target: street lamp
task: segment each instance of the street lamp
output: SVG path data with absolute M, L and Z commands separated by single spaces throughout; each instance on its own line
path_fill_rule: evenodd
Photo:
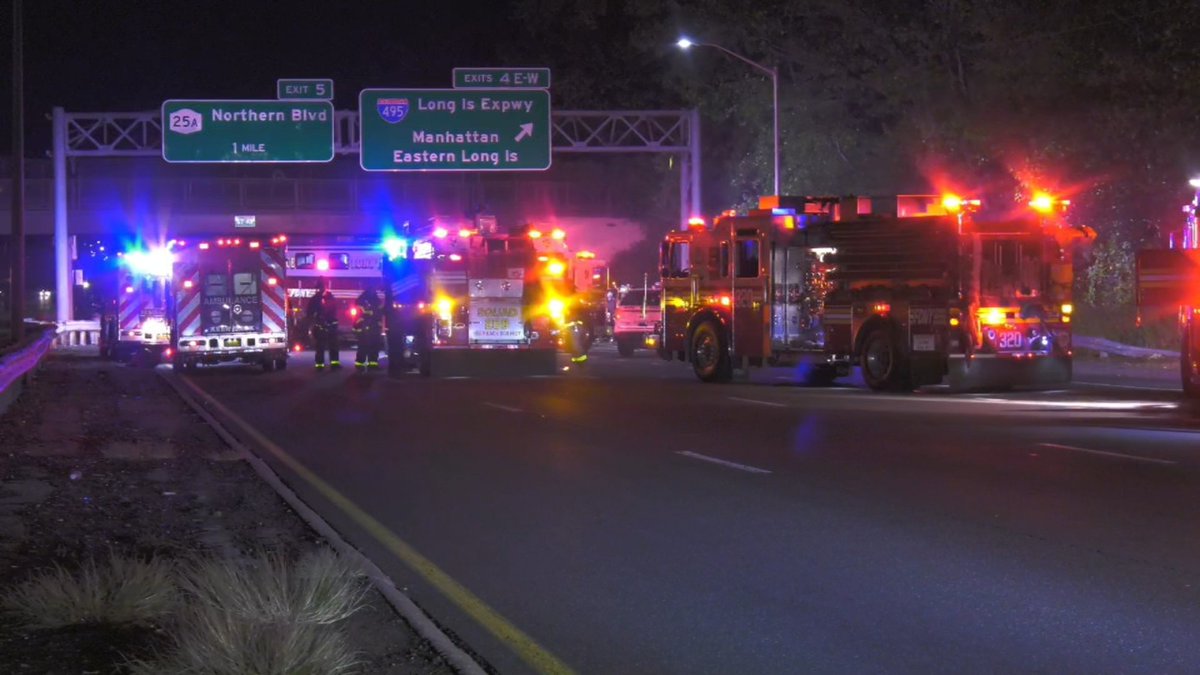
M 694 41 L 684 36 L 677 39 L 676 46 L 685 51 L 693 46 L 714 48 L 753 67 L 769 75 L 772 82 L 773 106 L 773 155 L 774 195 L 780 195 L 780 151 L 778 84 L 778 69 L 762 65 L 715 43 L 699 42 Z

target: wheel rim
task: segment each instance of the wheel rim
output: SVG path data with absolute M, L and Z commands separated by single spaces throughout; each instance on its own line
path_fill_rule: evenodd
M 710 332 L 704 331 L 697 337 L 694 352 L 694 361 L 701 369 L 706 371 L 715 367 L 717 358 L 717 351 L 716 336 Z
M 874 380 L 884 380 L 891 368 L 892 358 L 890 344 L 885 339 L 874 339 L 867 345 L 866 358 L 866 365 L 869 376 Z

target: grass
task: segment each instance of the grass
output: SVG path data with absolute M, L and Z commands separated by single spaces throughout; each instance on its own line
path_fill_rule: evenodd
M 140 623 L 153 621 L 171 613 L 177 608 L 178 596 L 172 565 L 159 559 L 142 560 L 111 553 L 107 561 L 100 565 L 93 559 L 84 563 L 75 575 L 58 565 L 6 593 L 0 603 L 5 611 L 17 617 L 18 621 L 31 628 L 52 628 L 85 623 Z
M 1085 305 L 1076 305 L 1073 328 L 1074 334 L 1103 338 L 1134 346 L 1175 350 L 1179 349 L 1179 332 L 1176 317 L 1170 316 L 1151 321 L 1145 321 L 1141 327 L 1136 324 L 1137 310 L 1132 305 L 1114 308 L 1101 308 Z
M 131 662 L 134 673 L 198 673 L 216 675 L 240 673 L 272 674 L 345 673 L 354 669 L 358 661 L 336 625 L 363 608 L 367 587 L 361 574 L 325 548 L 294 563 L 276 554 L 262 554 L 247 560 L 214 559 L 197 561 L 186 566 L 179 582 L 188 606 L 177 621 L 172 649 L 152 662 Z
M 253 673 L 257 675 L 336 675 L 354 670 L 360 663 L 337 625 L 364 607 L 368 588 L 362 573 L 324 547 L 293 562 L 282 555 L 263 553 L 246 560 L 200 559 L 179 566 L 159 559 L 143 560 L 111 554 L 105 562 L 88 561 L 74 574 L 58 565 L 9 590 L 0 600 L 0 606 L 30 628 L 54 628 L 85 623 L 112 624 L 146 623 L 160 619 L 170 629 L 171 647 L 151 661 L 129 660 L 125 665 L 135 673 L 226 675 Z

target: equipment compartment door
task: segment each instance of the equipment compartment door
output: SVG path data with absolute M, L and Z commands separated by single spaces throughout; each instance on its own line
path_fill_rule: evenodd
M 733 355 L 741 357 L 755 357 L 764 356 L 769 348 L 767 343 L 768 331 L 766 312 L 768 279 L 765 273 L 764 256 L 769 255 L 764 236 L 755 230 L 739 230 L 734 240 L 733 253 L 734 276 L 733 281 Z

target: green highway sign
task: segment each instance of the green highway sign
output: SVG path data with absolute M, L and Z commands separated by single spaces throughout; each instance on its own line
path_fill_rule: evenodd
M 334 91 L 332 79 L 277 79 L 277 99 L 282 100 L 333 100 Z
M 546 89 L 550 87 L 551 73 L 550 68 L 453 68 L 453 88 L 516 89 Z
M 172 163 L 231 163 L 254 162 L 278 163 L 330 162 L 334 155 L 334 111 L 332 103 L 325 101 L 223 100 L 167 100 L 162 105 L 162 154 L 165 161 Z
M 367 89 L 360 92 L 359 103 L 360 127 L 360 165 L 366 171 L 537 171 L 549 169 L 551 162 L 550 95 L 546 90 Z

